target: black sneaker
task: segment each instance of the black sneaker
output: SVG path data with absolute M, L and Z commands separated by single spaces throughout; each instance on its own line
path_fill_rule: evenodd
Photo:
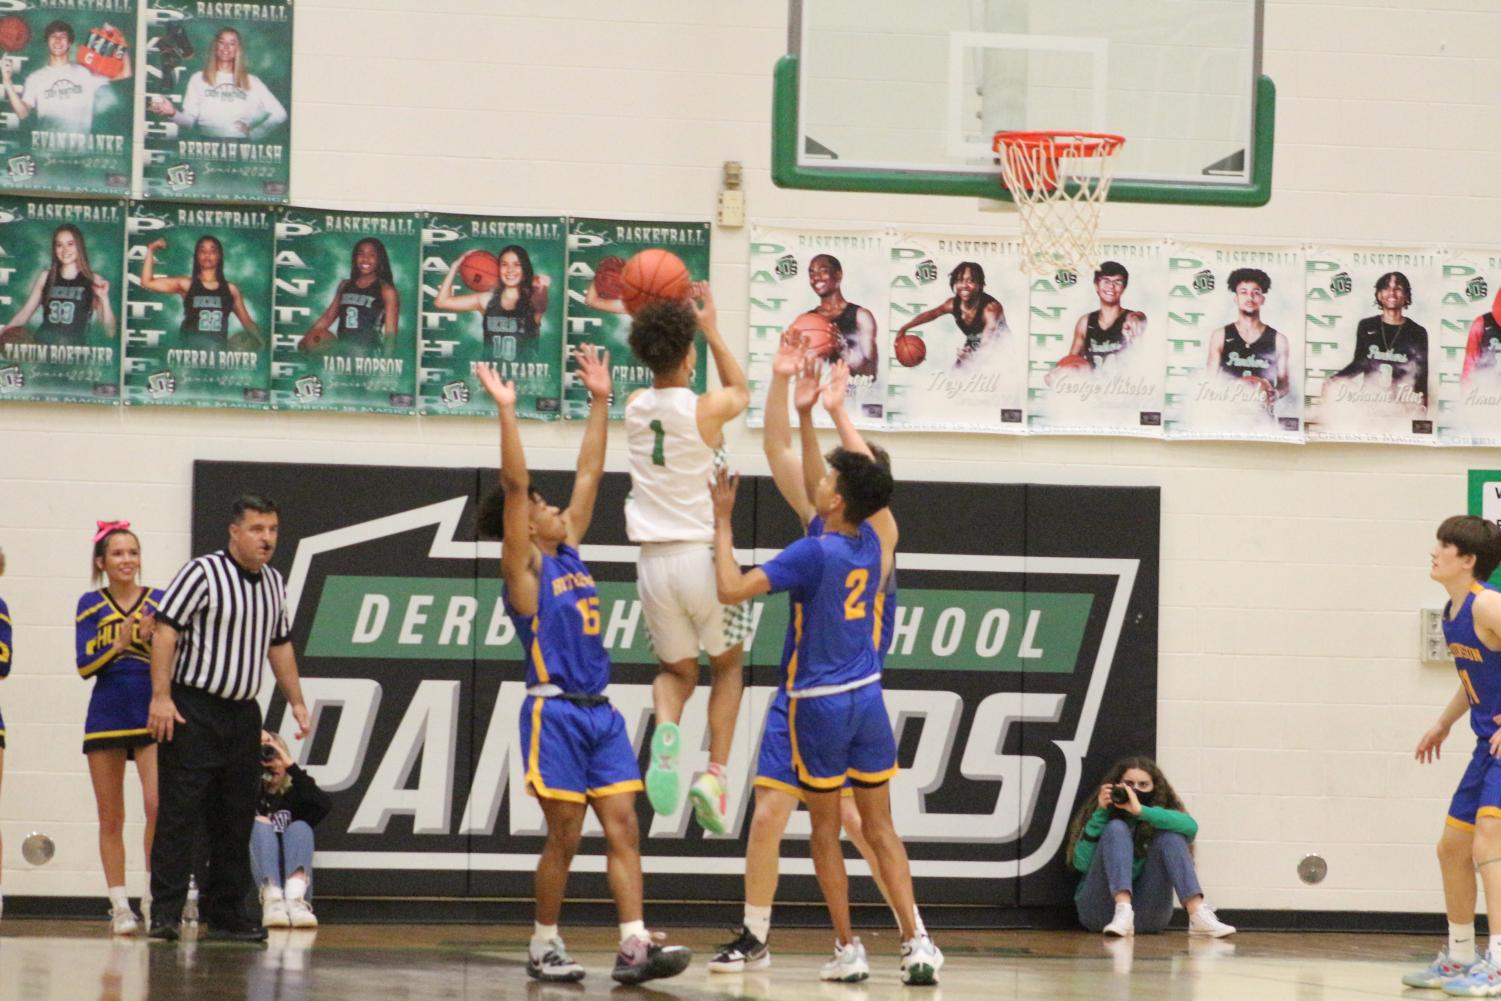
M 254 943 L 266 942 L 268 935 L 266 929 L 257 923 L 238 921 L 227 925 L 208 924 L 200 936 L 201 940 L 231 942 Z
M 155 923 L 151 925 L 148 934 L 149 939 L 169 942 L 177 942 L 180 938 L 180 928 L 177 922 L 171 923 Z
M 682 946 L 660 946 L 643 937 L 634 937 L 621 945 L 612 973 L 612 978 L 623 984 L 634 985 L 650 980 L 672 977 L 682 972 L 691 962 L 691 950 Z
M 720 946 L 713 959 L 707 964 L 709 972 L 734 973 L 765 968 L 770 965 L 769 945 L 758 938 L 743 924 L 736 932 L 737 938 L 733 941 Z

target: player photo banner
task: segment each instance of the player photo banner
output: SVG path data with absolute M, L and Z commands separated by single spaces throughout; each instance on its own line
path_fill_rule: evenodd
M 146 0 L 148 70 L 145 91 L 143 191 L 146 196 L 194 200 L 285 202 L 288 196 L 292 78 L 293 3 L 289 0 L 210 2 L 203 0 Z
M 975 431 L 1017 434 L 1026 432 L 1028 278 L 1019 269 L 1020 241 L 919 234 L 893 236 L 890 249 L 890 297 L 888 357 L 888 422 L 893 429 Z
M 276 409 L 411 413 L 415 407 L 417 364 L 418 267 L 421 249 L 419 216 L 399 213 L 372 214 L 290 209 L 277 221 L 274 279 L 272 402 Z
M 632 322 L 622 297 L 623 283 L 628 277 L 625 266 L 639 253 L 654 249 L 666 250 L 683 262 L 690 282 L 708 281 L 710 265 L 710 228 L 708 223 L 570 218 L 568 239 L 567 342 L 570 351 L 584 344 L 594 344 L 609 352 L 613 389 L 610 407 L 610 419 L 623 419 L 625 401 L 635 389 L 652 385 L 652 372 L 633 357 L 628 342 Z M 585 419 L 589 406 L 589 393 L 569 377 L 564 386 L 564 412 L 569 419 Z M 708 352 L 700 337 L 692 388 L 700 394 L 705 390 Z
M 1436 351 L 1429 334 L 1438 324 L 1443 283 L 1439 250 L 1344 246 L 1315 249 L 1306 257 L 1306 336 L 1307 433 L 1309 441 L 1355 441 L 1435 445 L 1438 409 L 1431 397 L 1437 381 L 1432 366 Z
M 495 406 L 474 375 L 475 366 L 489 365 L 514 384 L 518 392 L 517 411 L 521 417 L 552 420 L 560 415 L 563 372 L 563 322 L 562 284 L 566 255 L 566 220 L 561 217 L 474 217 L 431 214 L 423 217 L 421 239 L 421 339 L 418 389 L 422 414 L 494 417 Z
M 1303 443 L 1302 421 L 1304 362 L 1303 326 L 1304 256 L 1300 248 L 1258 248 L 1184 244 L 1171 248 L 1167 262 L 1169 287 L 1163 333 L 1166 346 L 1167 402 L 1166 437 L 1184 439 L 1241 439 Z
M 22 199 L 0 197 L 0 248 L 7 265 L 0 269 L 0 386 L 0 401 L 21 400 L 60 402 L 117 403 L 120 395 L 120 339 L 121 253 L 124 243 L 126 207 L 123 202 Z
M 127 405 L 168 405 L 267 409 L 270 396 L 270 329 L 275 211 L 262 208 L 202 207 L 151 202 L 133 202 L 127 226 L 130 275 L 127 296 L 124 391 Z
M 129 194 L 135 117 L 132 86 L 138 0 L 65 0 L 61 2 L 12 4 L 0 19 L 0 86 L 4 99 L 0 123 L 0 188 L 105 194 L 123 197 Z
M 1475 249 L 1450 250 L 1441 261 L 1442 295 L 1431 378 L 1436 380 L 1435 395 L 1439 409 L 1437 417 L 1439 442 L 1446 445 L 1501 445 L 1501 254 Z
M 785 331 L 801 339 L 807 354 L 827 365 L 841 358 L 851 366 L 847 408 L 856 425 L 871 428 L 886 428 L 888 367 L 892 364 L 890 340 L 881 330 L 890 314 L 891 263 L 888 251 L 888 234 L 877 231 L 804 231 L 758 227 L 753 233 L 750 247 L 749 358 L 747 373 L 753 399 L 747 414 L 750 427 L 762 426 L 764 402 L 771 375 L 771 362 Z M 823 427 L 829 424 L 822 408 L 815 408 L 815 415 Z
M 1161 437 L 1165 399 L 1164 356 L 1167 297 L 1167 245 L 1160 241 L 1098 244 L 1094 257 L 1100 262 L 1092 273 L 1065 268 L 1032 281 L 1027 326 L 1029 337 L 1029 431 L 1035 433 Z

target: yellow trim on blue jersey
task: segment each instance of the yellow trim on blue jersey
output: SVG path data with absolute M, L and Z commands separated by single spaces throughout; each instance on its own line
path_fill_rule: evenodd
M 114 737 L 147 735 L 151 732 L 149 728 L 134 728 L 132 729 L 127 729 L 97 732 L 91 733 L 86 732 L 84 736 L 85 741 L 97 739 L 105 739 Z
M 78 668 L 78 672 L 81 678 L 87 679 L 117 657 L 121 651 L 116 650 L 111 646 L 105 653 L 88 664 Z
M 797 668 L 798 651 L 800 646 L 802 631 L 802 603 L 793 601 L 793 618 L 794 639 L 787 669 L 786 691 L 792 692 Z
M 789 700 L 788 717 L 789 733 L 793 763 L 801 783 L 820 791 L 831 791 L 842 786 L 845 781 L 845 775 L 826 777 L 814 777 L 807 769 L 799 753 L 796 734 L 795 719 L 797 700 Z
M 7 664 L 10 662 L 11 650 L 9 646 L 3 642 L 0 642 L 0 664 Z
M 542 779 L 538 762 L 543 705 L 546 699 L 534 696 L 534 703 L 532 715 L 532 730 L 528 753 L 528 763 L 526 775 L 526 785 L 538 797 L 581 803 L 587 802 L 584 794 L 570 791 L 549 789 Z
M 870 784 L 878 784 L 889 780 L 899 772 L 899 765 L 895 765 L 881 772 L 871 773 L 862 772 L 852 768 L 847 771 L 847 775 L 853 780 Z
M 1445 820 L 1446 825 L 1455 828 L 1466 831 L 1474 831 L 1476 826 L 1472 823 L 1468 823 L 1448 815 Z
M 550 683 L 550 678 L 546 668 L 545 660 L 540 649 L 540 631 L 539 614 L 533 614 L 531 625 L 533 638 L 530 651 L 534 668 L 538 676 L 538 683 Z
M 794 796 L 800 801 L 805 799 L 802 788 L 768 777 L 758 776 L 753 779 L 753 786 L 786 792 Z
M 0 622 L 3 622 L 7 624 L 13 624 L 9 616 L 5 612 L 0 612 Z
M 588 798 L 595 799 L 628 792 L 639 792 L 644 790 L 644 784 L 639 778 L 615 783 L 599 788 L 592 788 L 587 790 Z
M 875 651 L 880 655 L 882 648 L 882 633 L 884 601 L 887 593 L 883 590 L 879 590 L 876 595 L 874 601 L 874 618 L 872 638 Z
M 108 600 L 102 600 L 84 611 L 78 614 L 75 621 L 82 621 L 86 618 L 92 615 L 101 608 L 111 604 Z
M 1485 589 L 1481 583 L 1475 581 L 1470 588 L 1470 592 L 1477 595 L 1481 594 Z
M 1490 806 L 1480 807 L 1477 813 L 1477 820 L 1481 817 L 1501 818 L 1501 808 Z

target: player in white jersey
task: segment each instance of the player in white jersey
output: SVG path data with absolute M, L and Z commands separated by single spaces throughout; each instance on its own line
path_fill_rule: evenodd
M 652 687 L 657 726 L 646 781 L 647 795 L 657 813 L 672 813 L 680 803 L 678 722 L 697 684 L 699 648 L 708 654 L 711 670 L 709 708 L 710 766 L 689 791 L 699 823 L 710 832 L 723 833 L 727 804 L 724 776 L 742 691 L 743 642 L 750 627 L 749 609 L 723 606 L 717 601 L 713 557 L 714 524 L 708 485 L 713 470 L 723 465 L 723 426 L 742 412 L 750 401 L 746 375 L 717 330 L 717 314 L 708 283 L 695 283 L 692 296 L 702 305 L 666 301 L 647 304 L 634 318 L 628 342 L 635 356 L 654 372 L 653 386 L 635 391 L 626 402 L 625 419 L 632 485 L 625 509 L 628 538 L 639 545 L 638 587 L 654 650 L 662 666 Z M 722 387 L 699 395 L 690 388 L 696 366 L 695 330 L 702 329 Z
M 14 85 L 12 59 L 0 59 L 0 85 L 13 112 L 23 121 L 34 111 L 38 115 L 37 128 L 41 130 L 74 133 L 91 133 L 93 129 L 94 103 L 97 91 L 110 83 L 130 79 L 133 59 L 125 59 L 120 77 L 111 80 L 71 61 L 69 55 L 74 39 L 74 30 L 66 21 L 56 20 L 46 26 L 43 33 L 48 55 L 46 65 L 28 75 L 19 91 Z
M 249 72 L 240 32 L 226 27 L 219 30 L 207 54 L 204 68 L 189 78 L 180 112 L 167 96 L 151 97 L 147 107 L 153 114 L 169 118 L 181 128 L 195 130 L 196 135 L 210 138 L 261 139 L 289 120 L 287 110 L 260 78 Z

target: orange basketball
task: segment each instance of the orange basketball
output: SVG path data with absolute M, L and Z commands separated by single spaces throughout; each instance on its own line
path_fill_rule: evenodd
M 628 313 L 634 316 L 644 305 L 655 300 L 687 300 L 691 289 L 691 279 L 685 264 L 674 253 L 658 248 L 649 248 L 634 255 L 625 264 L 620 276 L 621 290 L 620 297 Z
M 500 267 L 498 258 L 486 251 L 476 249 L 465 254 L 459 265 L 459 274 L 466 285 L 475 292 L 486 292 L 495 288 L 500 279 Z
M 0 19 L 0 48 L 7 52 L 17 52 L 23 49 L 29 44 L 31 37 L 31 31 L 26 21 L 18 15 L 8 15 Z
M 333 346 L 337 341 L 335 335 L 327 329 L 320 328 L 309 331 L 300 341 L 298 347 L 300 351 L 311 353 L 323 353 Z
M 839 341 L 838 334 L 828 319 L 814 312 L 807 312 L 798 316 L 786 330 L 783 336 L 784 340 L 799 343 L 805 352 L 820 358 L 830 357 Z
M 926 351 L 925 341 L 918 336 L 907 334 L 896 336 L 894 343 L 894 352 L 899 363 L 906 367 L 914 367 L 925 361 Z
M 1088 358 L 1081 355 L 1075 355 L 1071 354 L 1065 356 L 1057 362 L 1055 368 L 1065 370 L 1089 370 L 1093 367 Z
M 23 344 L 34 343 L 35 339 L 31 328 L 23 325 L 5 327 L 0 333 L 0 344 Z

